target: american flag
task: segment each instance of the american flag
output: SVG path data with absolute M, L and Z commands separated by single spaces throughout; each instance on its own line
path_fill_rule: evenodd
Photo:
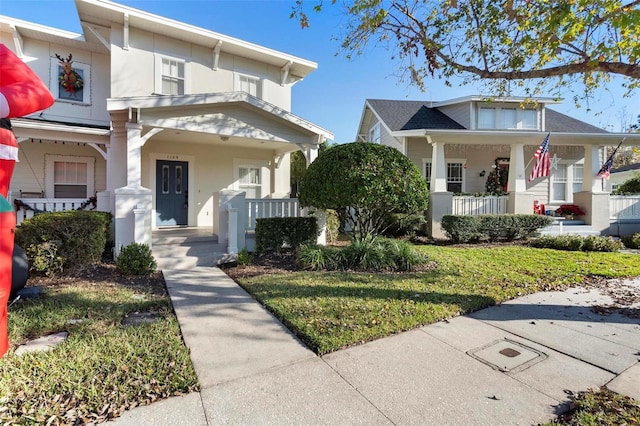
M 549 147 L 549 143 L 550 133 L 549 133 L 539 147 L 535 153 L 533 158 L 537 160 L 536 161 L 531 172 L 531 174 L 528 180 L 530 182 L 540 177 L 549 176 L 550 162 Z
M 620 142 L 619 144 L 611 154 L 607 160 L 602 166 L 598 172 L 596 176 L 602 178 L 609 180 L 610 175 L 613 162 L 613 159 L 617 151 L 626 138 L 623 138 Z

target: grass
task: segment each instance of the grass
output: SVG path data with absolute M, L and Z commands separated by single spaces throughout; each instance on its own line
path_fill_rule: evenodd
M 181 339 L 180 329 L 172 309 L 168 296 L 156 290 L 133 287 L 107 281 L 78 286 L 70 279 L 65 285 L 45 287 L 44 293 L 38 300 L 21 301 L 10 308 L 9 332 L 12 344 L 18 344 L 32 338 L 64 330 L 69 331 L 69 338 L 54 350 L 16 355 L 11 350 L 0 362 L 0 424 L 78 424 L 103 421 L 117 416 L 124 410 L 149 403 L 163 397 L 198 390 L 197 378 L 189 358 L 189 354 Z M 160 318 L 155 323 L 123 327 L 120 323 L 124 317 L 135 312 L 152 312 Z
M 438 268 L 424 272 L 409 274 L 384 274 L 329 272 L 302 272 L 263 275 L 238 279 L 239 283 L 277 316 L 314 351 L 320 355 L 345 347 L 403 331 L 482 308 L 523 295 L 580 283 L 592 276 L 609 278 L 640 276 L 640 257 L 632 254 L 580 252 L 566 252 L 517 246 L 486 248 L 465 248 L 434 246 L 420 246 L 420 250 L 431 260 L 437 262 Z
M 635 425 L 640 424 L 640 402 L 634 400 L 626 396 L 615 393 L 603 387 L 596 391 L 592 390 L 578 394 L 573 403 L 574 408 L 554 421 L 544 426 L 604 426 Z

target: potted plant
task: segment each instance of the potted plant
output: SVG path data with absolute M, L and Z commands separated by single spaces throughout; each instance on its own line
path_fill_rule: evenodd
M 580 207 L 574 204 L 564 204 L 555 210 L 555 216 L 563 216 L 567 219 L 571 220 L 576 216 L 581 216 L 587 214 Z

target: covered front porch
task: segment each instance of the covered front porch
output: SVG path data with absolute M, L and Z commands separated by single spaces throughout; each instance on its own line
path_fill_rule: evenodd
M 551 133 L 550 138 L 552 165 L 565 164 L 564 170 L 575 170 L 575 178 L 573 182 L 567 180 L 566 174 L 561 177 L 542 177 L 529 182 L 533 161 L 533 154 L 546 136 L 547 132 L 499 131 L 475 131 L 472 135 L 466 130 L 395 131 L 393 136 L 400 137 L 405 154 L 421 168 L 430 188 L 430 201 L 428 215 L 431 237 L 440 238 L 445 236 L 440 225 L 443 216 L 453 214 L 534 214 L 534 203 L 545 204 L 547 210 L 555 210 L 560 204 L 571 203 L 581 206 L 587 213 L 581 218 L 595 233 L 608 234 L 611 221 L 610 195 L 603 179 L 596 176 L 606 158 L 603 147 L 617 145 L 626 134 L 596 133 L 591 134 Z M 487 173 L 500 167 L 507 175 L 502 196 L 477 196 L 472 194 L 485 192 Z M 628 145 L 640 145 L 640 135 L 630 135 L 624 143 Z M 562 190 L 564 196 L 554 196 L 552 192 Z
M 246 248 L 246 234 L 252 221 L 246 199 L 265 200 L 280 200 L 289 198 L 290 153 L 301 149 L 309 163 L 316 158 L 318 146 L 332 134 L 290 113 L 243 92 L 232 93 L 111 99 L 108 103 L 113 125 L 107 174 L 107 189 L 101 199 L 108 200 L 115 217 L 115 242 L 117 248 L 135 241 L 152 245 L 152 231 L 166 227 L 209 227 L 217 235 L 219 243 L 226 244 L 231 253 Z M 234 229 L 229 221 L 229 208 L 239 209 L 242 213 L 237 217 Z M 235 201 L 243 193 L 243 202 L 236 206 Z M 290 209 L 279 214 L 289 214 L 296 209 Z

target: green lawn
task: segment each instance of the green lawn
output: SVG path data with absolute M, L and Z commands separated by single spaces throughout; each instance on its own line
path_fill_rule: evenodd
M 436 246 L 417 246 L 439 266 L 426 272 L 407 274 L 346 273 L 342 272 L 299 272 L 251 277 L 239 279 L 239 283 L 277 316 L 315 352 L 321 354 L 469 312 L 529 293 L 580 283 L 590 276 L 611 277 L 640 276 L 640 256 L 631 254 L 570 252 L 515 246 L 484 248 L 460 248 Z
M 40 299 L 22 301 L 11 307 L 9 313 L 9 328 L 11 344 L 15 345 L 36 337 L 64 330 L 69 332 L 69 339 L 52 351 L 31 353 L 19 356 L 10 351 L 0 362 L 0 424 L 84 424 L 88 422 L 99 422 L 118 415 L 126 409 L 145 404 L 172 395 L 198 390 L 197 379 L 186 348 L 181 339 L 181 334 L 161 277 L 153 287 L 128 284 L 128 278 L 114 276 L 120 281 L 89 279 L 80 280 L 64 276 L 46 286 Z M 124 327 L 120 324 L 124 317 L 135 312 L 151 312 L 158 316 L 158 322 Z

